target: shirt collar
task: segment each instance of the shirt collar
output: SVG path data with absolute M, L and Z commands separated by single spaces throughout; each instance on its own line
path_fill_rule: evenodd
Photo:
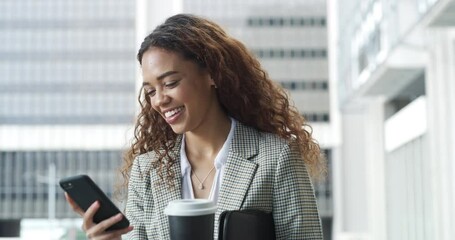
M 190 171 L 191 167 L 189 163 L 188 159 L 186 155 L 185 148 L 185 138 L 183 134 L 181 145 L 180 151 L 181 171 L 182 177 L 185 176 L 188 171 Z

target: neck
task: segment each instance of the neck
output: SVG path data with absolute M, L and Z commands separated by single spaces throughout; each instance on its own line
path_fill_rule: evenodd
M 199 158 L 201 162 L 202 161 L 213 160 L 214 158 L 222 147 L 228 136 L 231 126 L 230 118 L 226 114 L 222 114 L 215 117 L 207 120 L 200 131 L 193 131 L 185 133 L 185 147 L 186 153 L 190 159 L 198 161 Z

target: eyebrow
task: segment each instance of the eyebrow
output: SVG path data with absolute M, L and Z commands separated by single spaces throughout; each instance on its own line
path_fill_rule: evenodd
M 161 80 L 166 77 L 171 75 L 179 73 L 176 71 L 169 71 L 167 72 L 166 72 L 157 77 L 157 80 Z
M 179 71 L 170 71 L 166 72 L 157 77 L 157 80 L 161 80 L 168 76 L 175 74 L 179 73 L 177 72 Z M 143 82 L 143 84 L 141 85 L 146 86 L 151 84 L 147 82 Z

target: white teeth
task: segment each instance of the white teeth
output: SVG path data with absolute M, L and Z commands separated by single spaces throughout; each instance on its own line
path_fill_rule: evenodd
M 181 107 L 174 109 L 170 111 L 165 112 L 164 114 L 166 118 L 172 117 L 174 115 L 180 112 L 183 108 Z

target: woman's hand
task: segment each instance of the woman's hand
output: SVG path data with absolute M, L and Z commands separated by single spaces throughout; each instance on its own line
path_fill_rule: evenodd
M 120 213 L 97 224 L 93 222 L 93 218 L 100 206 L 98 201 L 94 203 L 89 207 L 85 213 L 69 196 L 65 191 L 65 197 L 67 201 L 70 205 L 74 211 L 83 217 L 83 221 L 82 228 L 86 235 L 88 239 L 101 240 L 121 239 L 121 235 L 131 231 L 133 229 L 133 225 L 126 228 L 117 230 L 109 231 L 106 232 L 106 229 L 118 222 L 123 218 L 123 215 Z

